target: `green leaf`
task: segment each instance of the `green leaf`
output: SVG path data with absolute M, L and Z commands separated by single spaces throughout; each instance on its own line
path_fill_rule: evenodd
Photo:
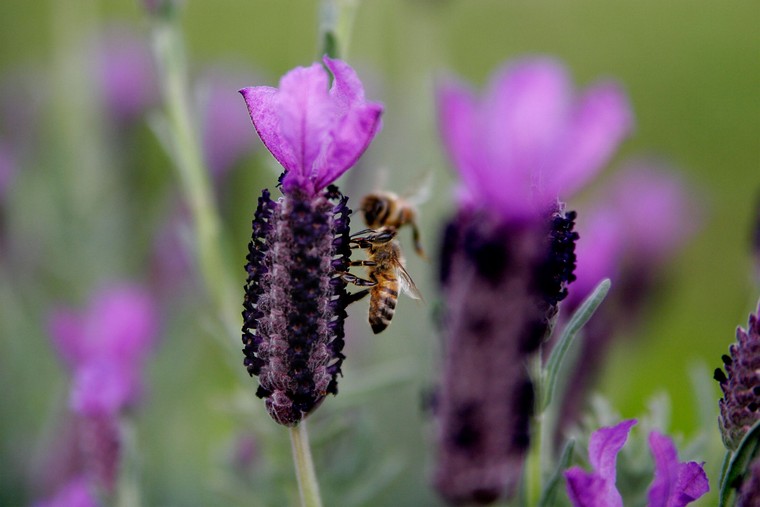
M 611 286 L 610 279 L 604 279 L 597 286 L 589 297 L 583 302 L 565 327 L 560 338 L 554 347 L 548 360 L 543 375 L 543 402 L 540 410 L 544 411 L 551 401 L 553 396 L 560 368 L 575 337 L 595 312 L 606 296 Z
M 575 441 L 573 440 L 569 440 L 564 447 L 556 468 L 549 479 L 546 483 L 538 504 L 539 507 L 550 507 L 555 505 L 555 498 L 557 493 L 557 489 L 561 481 L 562 473 L 569 466 L 573 453 Z
M 722 481 L 721 486 L 719 502 L 719 507 L 723 507 L 730 504 L 727 503 L 735 488 L 740 484 L 748 469 L 750 464 L 760 451 L 760 421 L 757 421 L 750 430 L 746 433 L 732 457 Z

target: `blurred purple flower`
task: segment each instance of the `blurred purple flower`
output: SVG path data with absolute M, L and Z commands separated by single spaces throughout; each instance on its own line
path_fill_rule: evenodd
M 250 118 L 240 106 L 238 91 L 244 83 L 251 82 L 251 77 L 213 69 L 202 78 L 203 103 L 202 108 L 202 135 L 204 152 L 209 169 L 215 177 L 221 178 L 245 155 L 259 146 L 258 142 L 252 142 L 250 134 Z
M 328 93 L 328 75 L 318 62 L 307 68 L 300 67 L 292 70 L 281 79 L 279 89 L 265 86 L 245 88 L 239 91 L 244 97 L 254 125 L 263 143 L 286 171 L 282 181 L 283 191 L 287 194 L 299 191 L 310 197 L 314 196 L 355 164 L 371 142 L 381 125 L 382 105 L 365 100 L 363 88 L 354 70 L 344 62 L 324 57 L 324 64 L 336 78 Z
M 747 329 L 736 328 L 736 342 L 729 347 L 729 355 L 723 355 L 725 373 L 719 368 L 715 370 L 714 377 L 720 384 L 724 396 L 719 400 L 720 414 L 719 423 L 724 444 L 727 449 L 735 450 L 749 429 L 760 420 L 760 303 L 755 313 L 750 315 Z
M 575 102 L 565 68 L 558 62 L 548 58 L 533 58 L 519 61 L 498 71 L 481 99 L 476 98 L 468 88 L 452 81 L 443 84 L 438 91 L 438 105 L 442 137 L 462 180 L 460 193 L 466 205 L 490 209 L 509 219 L 535 216 L 552 207 L 558 198 L 566 199 L 588 182 L 603 167 L 632 126 L 632 115 L 625 95 L 616 84 L 609 82 L 598 83 L 587 90 Z
M 615 426 L 601 428 L 593 433 L 589 441 L 589 461 L 594 471 L 588 472 L 577 466 L 564 471 L 568 495 L 574 507 L 623 507 L 623 502 L 616 486 L 616 456 L 625 444 L 632 426 L 636 424 L 637 420 L 626 420 Z M 682 507 L 699 498 L 709 491 L 709 482 L 701 464 L 695 462 L 679 463 L 676 449 L 670 438 L 653 430 L 649 436 L 649 443 L 655 465 L 654 478 L 648 492 L 648 507 Z
M 5 199 L 17 170 L 16 161 L 9 147 L 0 141 L 0 203 L 4 202 Z
M 603 190 L 603 198 L 584 215 L 590 218 L 587 225 L 581 221 L 578 228 L 583 238 L 578 245 L 578 264 L 576 272 L 577 280 L 570 286 L 569 306 L 574 307 L 584 299 L 602 278 L 610 277 L 616 285 L 621 281 L 615 275 L 637 278 L 644 276 L 648 279 L 676 252 L 697 229 L 700 219 L 700 215 L 687 187 L 677 173 L 656 162 L 636 161 L 626 165 Z
M 568 297 L 563 303 L 563 315 L 568 319 L 603 278 L 612 279 L 613 289 L 605 302 L 586 326 L 579 356 L 583 359 L 571 373 L 560 412 L 562 424 L 558 428 L 557 441 L 561 441 L 561 432 L 574 424 L 582 412 L 586 396 L 592 387 L 613 340 L 631 328 L 641 319 L 647 297 L 653 293 L 661 277 L 661 268 L 696 230 L 699 220 L 695 202 L 690 198 L 690 192 L 677 173 L 666 169 L 660 164 L 639 161 L 627 164 L 600 192 L 602 197 L 580 216 L 578 227 L 580 238 L 576 251 L 577 265 L 575 272 L 576 280 L 570 285 Z
M 60 489 L 53 497 L 46 500 L 35 503 L 35 507 L 96 507 L 99 505 L 91 491 L 86 479 L 82 477 L 77 477 Z
M 76 413 L 95 416 L 116 414 L 136 402 L 141 392 L 140 371 L 143 363 L 154 344 L 157 332 L 157 317 L 151 297 L 139 287 L 126 284 L 115 284 L 100 291 L 93 296 L 87 309 L 82 313 L 60 307 L 52 312 L 49 323 L 54 345 L 74 374 L 74 385 L 71 398 L 71 407 Z
M 147 39 L 139 36 L 124 26 L 112 26 L 101 36 L 97 48 L 97 74 L 106 108 L 117 121 L 128 122 L 138 119 L 150 108 L 159 103 L 159 92 L 156 72 Z
M 444 299 L 443 324 L 446 352 L 437 407 L 439 451 L 434 481 L 439 492 L 450 502 L 492 502 L 505 493 L 511 494 L 518 483 L 529 442 L 534 392 L 528 370 L 520 366 L 504 370 L 504 365 L 525 365 L 544 340 L 560 301 L 567 295 L 567 284 L 574 279 L 576 233 L 574 229 L 575 212 L 565 210 L 564 200 L 590 180 L 603 166 L 631 127 L 632 117 L 626 97 L 617 85 L 608 82 L 594 85 L 575 101 L 566 71 L 559 62 L 546 58 L 524 59 L 496 72 L 481 99 L 462 85 L 449 80 L 438 89 L 439 122 L 443 140 L 460 177 L 458 213 L 447 225 L 441 250 L 440 277 Z
M 353 69 L 344 62 L 324 57 L 324 64 L 334 76 L 332 87 L 328 88 L 328 76 L 321 64 L 291 70 L 280 80 L 280 88 L 252 87 L 241 90 L 255 127 L 264 144 L 286 170 L 281 179 L 284 196 L 273 202 L 267 189 L 263 191 L 254 215 L 252 236 L 247 257 L 242 336 L 245 358 L 244 363 L 250 375 L 259 377 L 258 397 L 265 398 L 268 412 L 277 423 L 293 427 L 315 409 L 328 393 L 337 394 L 337 379 L 343 359 L 345 308 L 349 301 L 342 273 L 349 267 L 349 210 L 346 205 L 347 198 L 331 183 L 356 163 L 380 127 L 381 105 L 365 101 L 362 84 Z

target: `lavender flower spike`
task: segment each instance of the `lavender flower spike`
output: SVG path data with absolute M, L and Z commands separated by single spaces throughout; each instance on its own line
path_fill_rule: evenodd
M 737 342 L 730 346 L 728 355 L 722 356 L 726 373 L 716 368 L 714 378 L 720 382 L 723 398 L 719 400 L 720 414 L 719 422 L 724 444 L 729 450 L 735 450 L 746 433 L 760 418 L 760 304 L 756 313 L 750 315 L 747 329 L 737 328 L 736 335 Z
M 534 402 L 533 385 L 525 365 L 541 344 L 574 276 L 576 233 L 574 229 L 575 212 L 567 211 L 559 199 L 569 197 L 599 171 L 630 128 L 631 116 L 625 96 L 613 83 L 596 84 L 573 103 L 569 81 L 561 64 L 547 58 L 523 60 L 496 73 L 482 99 L 475 96 L 468 88 L 453 82 L 444 83 L 438 91 L 439 124 L 444 142 L 460 178 L 458 210 L 446 227 L 440 259 L 446 353 L 437 407 L 438 429 L 438 458 L 434 481 L 439 492 L 451 503 L 473 502 L 488 503 L 515 490 L 530 441 L 530 423 Z
M 629 433 L 636 420 L 626 420 L 615 426 L 601 428 L 593 433 L 589 441 L 589 461 L 593 468 L 593 472 L 587 472 L 577 466 L 569 469 L 565 472 L 568 495 L 574 507 L 623 507 L 623 501 L 616 487 L 616 457 L 626 442 Z M 676 449 L 670 438 L 653 430 L 649 436 L 649 443 L 655 463 L 654 479 L 648 491 L 648 500 L 647 507 L 683 507 L 702 496 L 709 491 L 709 484 L 702 465 L 695 462 L 679 463 Z
M 258 397 L 265 398 L 268 412 L 277 423 L 293 427 L 317 407 L 328 393 L 337 394 L 337 379 L 343 359 L 345 307 L 349 301 L 341 273 L 349 267 L 349 210 L 344 196 L 331 183 L 356 163 L 373 138 L 380 125 L 381 105 L 364 101 L 363 87 L 353 69 L 344 62 L 324 57 L 324 63 L 335 78 L 328 92 L 328 75 L 320 64 L 292 70 L 281 79 L 279 89 L 261 86 L 241 89 L 254 125 L 264 144 L 286 170 L 281 179 L 284 196 L 274 202 L 267 189 L 262 192 L 253 221 L 253 235 L 249 247 L 242 330 L 246 366 L 249 374 L 259 376 Z

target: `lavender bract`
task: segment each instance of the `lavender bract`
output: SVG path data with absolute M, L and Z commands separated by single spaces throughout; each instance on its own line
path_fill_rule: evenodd
M 253 220 L 253 235 L 249 247 L 243 318 L 244 363 L 250 374 L 259 376 L 258 397 L 265 398 L 268 412 L 279 424 L 294 426 L 316 408 L 328 393 L 337 394 L 337 379 L 343 359 L 345 308 L 347 304 L 346 284 L 340 276 L 349 264 L 349 210 L 346 205 L 347 199 L 331 183 L 356 163 L 379 129 L 382 105 L 365 101 L 362 85 L 353 69 L 344 62 L 324 57 L 324 63 L 335 78 L 328 92 L 328 75 L 320 64 L 292 70 L 281 79 L 279 89 L 262 86 L 242 89 L 252 121 L 264 144 L 285 169 L 281 182 L 283 197 L 273 201 L 268 190 L 263 190 Z
M 596 84 L 575 102 L 563 65 L 548 58 L 524 59 L 497 72 L 480 100 L 462 85 L 448 81 L 437 91 L 441 135 L 460 177 L 458 211 L 446 228 L 441 252 L 440 277 L 445 305 L 444 320 L 446 354 L 436 410 L 438 421 L 438 458 L 434 479 L 437 490 L 451 503 L 477 502 L 488 503 L 513 490 L 519 480 L 530 439 L 530 422 L 535 396 L 526 363 L 543 341 L 560 302 L 567 294 L 567 284 L 574 279 L 576 233 L 573 229 L 576 215 L 560 202 L 586 183 L 601 168 L 630 128 L 631 117 L 624 94 L 613 83 Z
M 719 402 L 720 412 L 719 423 L 724 444 L 727 449 L 735 450 L 747 432 L 760 418 L 760 304 L 756 313 L 750 314 L 747 329 L 737 328 L 736 335 L 736 342 L 729 347 L 729 355 L 723 355 L 725 373 L 719 368 L 715 370 L 714 378 L 719 381 L 723 396 Z
M 593 433 L 589 441 L 589 461 L 594 471 L 588 473 L 579 467 L 573 467 L 567 470 L 565 474 L 568 495 L 574 507 L 623 507 L 623 502 L 616 486 L 616 456 L 625 444 L 629 433 L 636 420 L 626 420 L 615 426 L 601 428 Z M 653 430 L 649 436 L 649 444 L 655 464 L 654 478 L 649 488 L 647 507 L 682 507 L 701 497 L 709 491 L 709 483 L 702 464 L 694 462 L 679 462 L 676 449 L 670 438 Z

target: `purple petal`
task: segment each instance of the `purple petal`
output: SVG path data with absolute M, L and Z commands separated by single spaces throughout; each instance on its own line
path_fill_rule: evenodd
M 97 507 L 98 503 L 90 491 L 87 481 L 82 477 L 77 477 L 59 490 L 53 497 L 46 500 L 35 503 L 35 507 Z
M 607 206 L 619 216 L 630 240 L 630 249 L 647 262 L 660 262 L 673 253 L 697 228 L 700 216 L 699 210 L 693 202 L 688 190 L 677 173 L 664 169 L 663 164 L 640 161 L 626 164 L 625 168 L 616 175 L 609 188 Z
M 333 84 L 329 94 L 336 112 L 335 118 L 323 153 L 312 170 L 316 188 L 324 188 L 354 165 L 367 148 L 381 126 L 380 117 L 383 110 L 382 105 L 364 102 L 364 89 L 355 71 L 344 62 L 324 57 L 324 63 L 334 75 Z
M 316 191 L 311 183 L 314 163 L 320 154 L 329 134 L 330 127 L 336 119 L 336 112 L 328 100 L 328 77 L 321 65 L 316 63 L 309 67 L 292 69 L 280 80 L 278 111 L 280 122 L 280 134 L 285 144 L 290 145 L 295 157 L 295 167 L 288 173 L 283 181 L 283 188 L 303 188 L 310 193 Z
M 622 507 L 622 500 L 614 485 L 600 476 L 594 473 L 589 473 L 578 467 L 574 467 L 565 471 L 566 485 L 568 496 L 574 507 Z
M 616 461 L 617 455 L 624 445 L 628 437 L 630 429 L 638 422 L 634 419 L 622 421 L 622 422 L 614 426 L 601 428 L 592 434 L 589 441 L 589 461 L 596 472 L 602 477 L 614 484 L 616 473 Z
M 568 197 L 590 180 L 607 162 L 619 144 L 632 128 L 633 117 L 625 93 L 615 83 L 602 83 L 588 90 L 574 113 L 564 134 L 547 166 L 553 172 L 545 178 L 547 192 L 553 196 L 561 195 L 563 199 Z
M 239 92 L 243 95 L 253 124 L 262 142 L 286 171 L 297 170 L 296 155 L 290 145 L 285 143 L 280 133 L 280 121 L 277 111 L 279 102 L 277 89 L 265 86 L 243 88 Z
M 569 293 L 565 304 L 572 308 L 576 308 L 590 293 L 603 278 L 614 278 L 618 271 L 626 232 L 621 228 L 616 216 L 611 212 L 598 212 L 592 214 L 579 224 L 577 228 L 580 238 L 576 247 L 577 266 L 574 273 L 577 279 L 569 285 Z M 587 217 L 583 213 L 580 218 Z
M 648 491 L 648 507 L 682 507 L 697 499 L 709 491 L 709 483 L 701 465 L 693 462 L 685 463 L 679 463 L 676 449 L 671 439 L 663 434 L 654 431 L 649 434 L 649 443 L 655 463 L 655 470 L 654 479 Z
M 133 368 L 115 361 L 97 361 L 88 364 L 78 370 L 75 376 L 70 401 L 72 410 L 77 414 L 89 416 L 114 416 L 137 400 L 141 389 L 138 372 Z
M 343 62 L 325 58 L 324 63 L 334 74 L 333 87 L 328 91 L 328 76 L 320 64 L 293 69 L 281 78 L 279 90 L 262 87 L 248 88 L 241 90 L 246 100 L 252 120 L 264 143 L 286 170 L 283 186 L 285 192 L 299 190 L 312 194 L 325 187 L 354 165 L 366 149 L 379 128 L 382 105 L 364 102 L 364 93 L 361 83 L 352 68 Z
M 477 194 L 484 185 L 481 182 L 478 138 L 476 128 L 478 124 L 476 116 L 476 99 L 470 90 L 464 86 L 452 80 L 448 80 L 438 85 L 436 95 L 439 127 L 444 144 L 463 182 L 464 186 L 470 193 Z
M 484 98 L 484 147 L 492 170 L 488 172 L 490 179 L 486 183 L 489 188 L 508 188 L 511 194 L 503 199 L 510 201 L 520 197 L 523 209 L 528 203 L 526 197 L 532 197 L 536 188 L 540 188 L 548 156 L 567 123 L 571 87 L 565 69 L 559 62 L 546 58 L 538 58 L 521 61 L 504 69 L 497 74 Z M 508 178 L 508 185 L 504 185 L 504 177 Z
M 158 321 L 154 303 L 149 295 L 139 287 L 127 284 L 115 284 L 96 293 L 88 313 L 88 331 L 92 346 L 92 355 L 108 358 L 118 358 L 120 362 L 134 362 L 146 356 L 152 347 L 157 336 Z

